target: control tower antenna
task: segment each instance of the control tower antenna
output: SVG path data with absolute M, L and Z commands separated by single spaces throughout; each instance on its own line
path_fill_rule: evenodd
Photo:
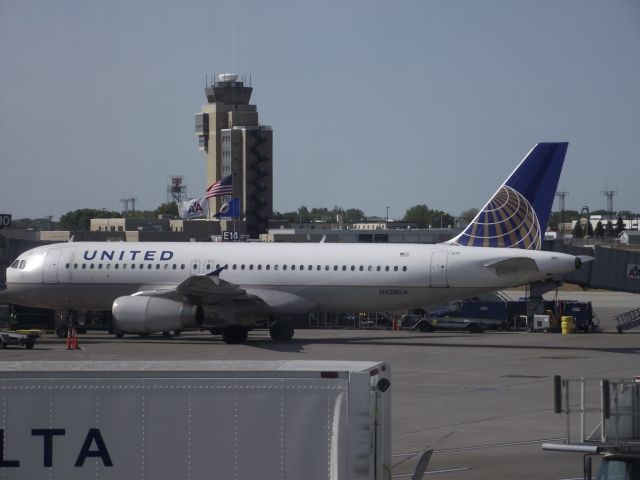
M 613 215 L 613 198 L 616 194 L 617 196 L 617 191 L 609 190 L 605 190 L 601 191 L 602 195 L 607 197 L 607 210 L 610 217 L 614 216 Z
M 124 198 L 119 201 L 123 203 L 123 211 L 122 213 L 125 218 L 129 212 L 129 211 L 134 212 L 135 212 L 135 203 L 137 199 L 135 198 Z M 129 208 L 130 203 L 131 204 L 131 208 Z
M 171 202 L 179 203 L 183 201 L 187 200 L 187 187 L 184 181 L 184 176 L 174 175 L 169 177 L 169 182 L 167 188 L 167 203 L 173 203 Z

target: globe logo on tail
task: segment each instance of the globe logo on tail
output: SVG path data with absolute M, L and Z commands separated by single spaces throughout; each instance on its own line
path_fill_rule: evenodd
M 510 247 L 528 249 L 540 249 L 542 241 L 541 228 L 537 215 L 530 202 L 521 193 L 504 184 L 484 208 L 458 237 L 454 239 L 452 243 L 465 246 L 494 247 Z

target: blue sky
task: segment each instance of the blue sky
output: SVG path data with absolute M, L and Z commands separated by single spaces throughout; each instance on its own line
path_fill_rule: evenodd
M 409 206 L 423 203 L 456 215 L 467 208 L 480 207 L 537 141 L 570 141 L 569 151 L 558 189 L 569 191 L 565 207 L 579 210 L 585 204 L 592 210 L 607 207 L 601 190 L 617 190 L 613 208 L 640 212 L 638 140 L 640 129 L 640 2 L 634 0 L 593 1 L 587 0 L 486 0 L 309 2 L 299 1 L 70 1 L 0 0 L 0 210 L 17 218 L 55 216 L 80 207 L 121 210 L 120 198 L 136 196 L 138 209 L 152 209 L 165 201 L 168 176 L 184 175 L 192 197 L 205 190 L 205 164 L 194 133 L 194 115 L 206 101 L 203 91 L 206 75 L 231 71 L 251 76 L 261 123 L 274 127 L 274 208 L 279 211 L 295 210 L 299 205 L 357 207 L 372 215 L 401 217 Z

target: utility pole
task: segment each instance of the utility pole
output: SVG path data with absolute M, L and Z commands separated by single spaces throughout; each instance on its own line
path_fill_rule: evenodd
M 559 200 L 560 219 L 560 223 L 564 224 L 565 220 L 565 199 L 569 194 L 569 192 L 565 191 L 559 191 L 555 193 Z

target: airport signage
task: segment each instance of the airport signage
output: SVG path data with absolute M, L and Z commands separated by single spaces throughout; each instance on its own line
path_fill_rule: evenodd
M 11 226 L 12 220 L 12 216 L 9 214 L 0 214 L 0 228 L 7 228 Z
M 629 279 L 640 280 L 640 265 L 638 264 L 627 264 L 627 278 Z
M 222 241 L 229 242 L 239 242 L 240 240 L 240 236 L 239 232 L 235 231 L 223 231 L 222 234 Z

